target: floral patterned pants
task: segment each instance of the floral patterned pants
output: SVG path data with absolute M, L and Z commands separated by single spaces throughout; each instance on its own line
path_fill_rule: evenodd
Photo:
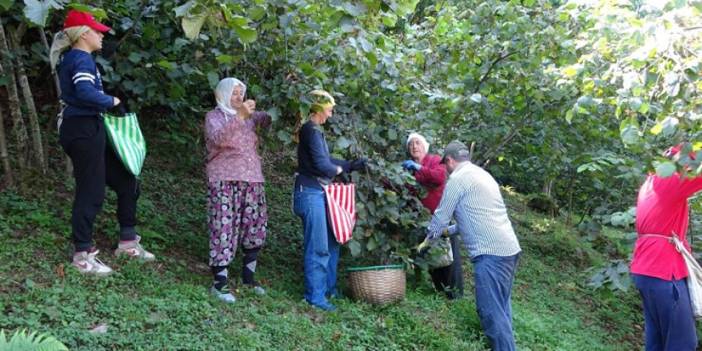
M 210 238 L 209 266 L 228 266 L 233 260 L 240 241 L 244 249 L 257 249 L 263 246 L 266 236 L 268 214 L 263 183 L 251 183 L 243 181 L 219 181 L 208 183 L 208 227 Z

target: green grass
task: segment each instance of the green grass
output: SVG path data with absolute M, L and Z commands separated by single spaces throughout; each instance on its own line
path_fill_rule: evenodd
M 204 350 L 227 349 L 264 350 L 487 350 L 480 328 L 472 294 L 472 267 L 466 258 L 465 268 L 467 296 L 459 301 L 447 301 L 433 291 L 426 275 L 417 287 L 410 286 L 405 302 L 380 308 L 346 299 L 337 300 L 338 312 L 321 314 L 302 301 L 302 241 L 299 221 L 290 211 L 290 177 L 292 170 L 290 153 L 265 152 L 270 221 L 268 242 L 260 257 L 257 275 L 270 294 L 260 297 L 247 290 L 238 291 L 238 301 L 234 306 L 223 305 L 208 294 L 207 239 L 205 228 L 205 183 L 200 158 L 191 152 L 193 146 L 156 138 L 152 143 L 145 170 L 142 197 L 139 203 L 140 229 L 146 246 L 158 255 L 157 263 L 145 264 L 113 258 L 110 254 L 116 239 L 114 196 L 110 194 L 96 227 L 96 240 L 101 251 L 101 259 L 117 270 L 112 276 L 101 279 L 81 276 L 69 266 L 71 180 L 66 183 L 45 181 L 32 194 L 21 196 L 12 192 L 0 193 L 0 328 L 12 332 L 20 328 L 51 334 L 73 350 Z M 519 194 L 507 196 L 517 233 L 524 249 L 515 284 L 513 302 L 517 343 L 520 350 L 639 350 L 643 341 L 638 297 L 633 293 L 594 292 L 585 286 L 588 266 L 606 259 L 573 231 L 558 221 L 529 212 Z M 340 266 L 340 284 L 345 282 L 343 270 L 351 261 L 345 251 Z M 91 328 L 105 324 L 108 332 L 92 335 Z M 240 264 L 238 260 L 233 269 L 238 273 Z

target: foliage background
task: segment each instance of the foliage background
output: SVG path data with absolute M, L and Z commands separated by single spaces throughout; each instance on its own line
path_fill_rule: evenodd
M 26 196 L 38 189 L 55 189 L 63 199 L 70 194 L 70 184 L 54 184 L 53 179 L 67 179 L 62 151 L 57 147 L 54 114 L 59 111 L 43 38 L 60 29 L 67 8 L 89 9 L 114 28 L 98 58 L 108 92 L 119 96 L 138 112 L 155 156 L 146 161 L 158 182 L 174 187 L 185 179 L 201 179 L 204 156 L 201 124 L 204 113 L 213 107 L 212 87 L 224 76 L 236 76 L 247 83 L 249 96 L 274 117 L 274 129 L 264 137 L 263 157 L 278 162 L 266 174 L 285 192 L 294 161 L 294 126 L 308 113 L 304 94 L 315 87 L 333 91 L 339 103 L 326 131 L 336 156 L 346 158 L 367 157 L 372 160 L 368 173 L 352 175 L 359 188 L 359 225 L 348 248 L 356 263 L 408 259 L 409 248 L 416 243 L 427 217 L 405 185 L 413 180 L 398 165 L 406 156 L 403 146 L 407 133 L 417 130 L 428 137 L 436 154 L 453 138 L 475 144 L 474 161 L 487 169 L 502 183 L 525 195 L 524 203 L 547 212 L 570 230 L 579 252 L 592 248 L 604 256 L 586 262 L 591 269 L 576 285 L 579 289 L 606 287 L 615 291 L 600 292 L 614 298 L 629 286 L 627 261 L 630 250 L 635 192 L 645 172 L 698 174 L 702 169 L 699 119 L 702 114 L 702 67 L 701 2 L 688 0 L 654 1 L 585 0 L 457 1 L 400 0 L 318 1 L 292 0 L 209 1 L 128 0 L 73 3 L 57 0 L 1 0 L 2 25 L 10 46 L 2 50 L 0 130 L 0 158 L 9 161 L 1 172 L 6 206 L 25 206 Z M 167 201 L 167 194 L 154 194 L 144 205 L 162 204 L 184 212 L 198 208 L 196 197 Z M 11 88 L 23 68 L 34 96 L 13 106 Z M 665 159 L 660 155 L 668 146 L 681 143 L 698 158 Z M 160 224 L 150 232 L 168 243 L 175 239 L 161 232 L 172 230 Z M 36 101 L 39 129 L 33 129 L 28 101 Z M 1 225 L 10 233 L 25 227 L 7 222 Z M 693 216 L 692 237 L 698 235 L 700 218 Z M 618 226 L 630 234 L 612 234 L 609 226 Z M 177 228 L 196 231 L 197 225 L 179 223 Z M 50 220 L 35 214 L 28 216 L 36 223 Z M 529 225 L 523 235 L 539 230 Z M 185 237 L 194 246 L 198 239 Z M 18 219 L 6 214 L 5 221 Z

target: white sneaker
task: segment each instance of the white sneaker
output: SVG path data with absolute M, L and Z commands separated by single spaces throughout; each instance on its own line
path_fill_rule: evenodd
M 155 261 L 155 255 L 145 250 L 140 244 L 141 236 L 136 236 L 136 239 L 128 242 L 124 244 L 120 243 L 114 253 L 116 257 L 123 254 L 131 258 L 136 258 L 145 261 Z
M 260 296 L 265 295 L 266 295 L 266 290 L 262 287 L 257 285 L 257 286 L 252 287 L 255 294 Z
M 236 302 L 236 300 L 235 296 L 228 291 L 229 290 L 221 290 L 223 291 L 217 290 L 213 285 L 210 290 L 211 293 L 220 300 L 226 303 L 227 303 L 231 304 Z
M 74 254 L 73 258 L 72 265 L 77 268 L 80 273 L 87 274 L 93 274 L 97 276 L 106 276 L 112 273 L 114 271 L 103 263 L 96 257 L 100 250 L 96 250 L 92 252 L 82 251 L 78 253 Z

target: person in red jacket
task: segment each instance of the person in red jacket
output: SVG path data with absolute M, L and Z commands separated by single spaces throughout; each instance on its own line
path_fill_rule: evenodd
M 688 199 L 702 189 L 702 177 L 688 178 L 677 172 L 671 176 L 663 178 L 653 173 L 648 175 L 639 191 L 636 210 L 636 230 L 638 235 L 630 268 L 632 279 L 642 298 L 645 323 L 645 350 L 671 350 L 679 351 L 696 350 L 697 344 L 696 328 L 686 281 L 688 271 L 683 258 L 670 240 L 673 235 L 677 236 L 686 248 L 690 250 L 686 237 L 689 221 L 689 212 Z M 681 157 L 682 144 L 668 149 L 666 156 L 673 158 L 687 157 L 694 159 L 693 153 Z
M 408 137 L 406 143 L 407 150 L 411 158 L 402 163 L 403 168 L 413 173 L 416 180 L 427 192 L 426 196 L 420 200 L 426 209 L 433 214 L 440 202 L 447 178 L 446 168 L 441 162 L 441 157 L 437 155 L 428 153 L 429 144 L 423 136 L 417 133 L 411 133 Z M 452 264 L 446 267 L 431 269 L 430 274 L 435 287 L 439 291 L 444 291 L 449 299 L 460 298 L 463 294 L 464 285 L 458 235 L 451 235 L 451 242 L 454 260 Z

